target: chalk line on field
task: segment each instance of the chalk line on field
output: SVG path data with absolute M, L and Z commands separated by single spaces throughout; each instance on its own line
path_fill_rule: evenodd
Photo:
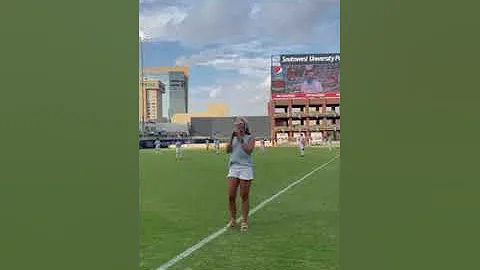
M 165 270 L 179 262 L 181 260 L 187 257 L 197 250 L 199 249 L 228 230 L 228 225 L 214 233 L 206 237 L 196 244 L 175 257 L 166 263 L 160 266 L 157 270 Z M 296 185 L 297 185 L 313 174 L 319 170 L 324 168 L 339 157 L 338 155 L 331 159 L 327 162 L 317 167 L 310 172 L 299 179 L 293 182 L 286 187 L 262 202 L 253 209 L 249 211 L 249 216 L 253 215 L 256 212 L 261 209 L 267 204 Z M 237 223 L 241 221 L 241 217 L 237 218 Z

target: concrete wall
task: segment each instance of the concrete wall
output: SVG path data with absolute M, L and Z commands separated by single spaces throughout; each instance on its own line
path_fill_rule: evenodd
M 236 117 L 191 117 L 191 136 L 214 136 L 217 134 L 222 137 L 229 137 L 233 129 L 233 123 Z M 271 137 L 271 118 L 268 116 L 249 116 L 251 117 L 246 117 L 249 123 L 250 128 L 254 136 L 260 138 L 262 137 L 268 139 Z

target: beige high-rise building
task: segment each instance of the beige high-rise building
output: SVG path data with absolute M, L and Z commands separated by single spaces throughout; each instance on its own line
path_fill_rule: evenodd
M 159 118 L 166 120 L 170 119 L 174 114 L 181 113 L 188 113 L 188 79 L 189 71 L 188 67 L 149 67 L 143 69 L 143 73 L 140 74 L 145 81 L 160 81 L 163 85 L 164 94 L 161 98 L 161 106 L 157 103 L 157 110 L 161 115 Z M 143 91 L 140 89 L 139 97 L 140 103 L 140 109 L 139 113 L 140 117 L 140 123 L 144 118 L 148 118 L 147 113 L 146 100 L 148 91 Z M 139 80 L 143 80 L 141 76 Z
M 156 80 L 145 80 L 143 90 L 141 86 L 139 90 L 140 112 L 139 111 L 140 118 L 140 122 L 157 122 L 162 120 L 162 113 L 163 95 L 165 92 L 165 88 L 164 84 L 160 81 Z

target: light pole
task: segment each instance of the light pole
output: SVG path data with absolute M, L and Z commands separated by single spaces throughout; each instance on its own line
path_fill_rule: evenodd
M 146 38 L 145 34 L 141 29 L 139 32 L 140 56 L 140 74 L 141 76 L 140 81 L 141 85 L 142 101 L 142 116 L 141 121 L 142 121 L 141 125 L 143 134 L 145 131 L 145 125 L 146 99 L 146 94 L 144 84 L 144 66 L 143 47 L 143 43 Z

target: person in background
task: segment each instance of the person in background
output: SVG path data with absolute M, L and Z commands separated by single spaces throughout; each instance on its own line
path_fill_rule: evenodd
M 299 142 L 300 156 L 302 156 L 303 157 L 305 153 L 304 154 L 305 144 L 305 138 L 303 133 L 300 134 Z
M 155 152 L 158 154 L 161 148 L 161 143 L 159 138 L 157 138 L 154 143 L 155 148 Z
M 214 141 L 216 154 L 218 155 L 220 152 L 220 141 L 219 139 L 215 139 Z
M 332 143 L 333 139 L 333 135 L 332 134 L 328 135 L 328 137 L 327 142 L 329 150 L 330 151 L 332 150 L 333 142 Z
M 181 146 L 182 144 L 180 140 L 177 140 L 175 145 L 176 151 L 176 159 L 178 160 L 182 158 L 181 151 Z
M 263 137 L 260 141 L 260 149 L 262 154 L 265 154 L 265 140 Z
M 323 87 L 321 82 L 316 78 L 315 73 L 313 69 L 313 67 L 307 67 L 305 71 L 304 79 L 305 77 L 305 79 L 303 83 L 300 87 L 301 88 L 301 92 L 306 93 L 319 93 L 323 92 Z

